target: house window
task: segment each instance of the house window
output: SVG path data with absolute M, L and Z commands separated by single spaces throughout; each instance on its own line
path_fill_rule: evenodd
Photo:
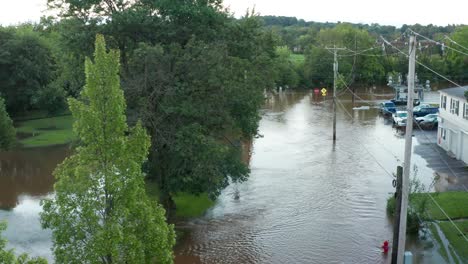
M 459 115 L 459 101 L 457 100 L 451 99 L 451 106 L 450 111 L 452 114 Z
M 468 119 L 468 103 L 465 103 L 463 104 L 464 108 L 463 113 L 463 117 L 464 119 Z
M 441 95 L 441 108 L 446 109 L 447 100 L 447 96 L 443 95 Z
M 446 129 L 442 128 L 441 131 L 441 136 L 445 141 L 446 137 Z
M 444 109 L 447 109 L 447 96 L 441 94 L 440 97 L 440 107 Z

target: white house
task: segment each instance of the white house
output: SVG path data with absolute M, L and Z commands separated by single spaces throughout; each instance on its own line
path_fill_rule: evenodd
M 468 102 L 464 95 L 465 91 L 468 91 L 468 86 L 463 87 L 459 87 L 440 90 L 440 99 L 439 116 L 440 116 L 438 132 L 438 145 L 447 151 L 453 154 L 457 159 L 462 160 L 466 163 L 468 163 Z

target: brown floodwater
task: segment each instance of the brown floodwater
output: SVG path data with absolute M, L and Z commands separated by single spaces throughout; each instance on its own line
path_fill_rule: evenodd
M 250 161 L 251 175 L 245 183 L 232 185 L 225 189 L 212 208 L 202 217 L 177 222 L 177 228 L 185 232 L 175 249 L 176 263 L 387 263 L 390 259 L 381 253 L 379 247 L 383 241 L 392 239 L 392 223 L 385 212 L 386 200 L 393 191 L 392 178 L 382 168 L 392 173 L 403 160 L 404 139 L 402 132 L 394 129 L 389 121 L 380 116 L 377 109 L 372 107 L 368 110 L 354 110 L 349 95 L 339 96 L 345 108 L 338 111 L 336 145 L 332 141 L 332 116 L 330 100 L 309 92 L 283 92 L 269 97 L 263 110 L 259 130 L 261 136 L 253 140 L 251 151 L 244 159 Z M 51 259 L 51 236 L 49 231 L 41 229 L 38 215 L 40 211 L 39 200 L 52 194 L 53 184 L 52 170 L 68 153 L 68 147 L 24 150 L 0 153 L 0 219 L 6 219 L 10 224 L 5 234 L 9 241 L 9 246 L 16 248 L 18 252 L 28 252 Z M 436 246 L 423 237 L 409 239 L 408 246 L 415 255 L 416 263 L 443 263 Z M 433 182 L 434 171 L 428 167 L 425 159 L 415 154 L 412 161 L 417 165 L 417 177 L 428 186 Z M 371 89 L 360 94 L 368 103 L 357 103 L 356 106 L 371 104 L 376 105 L 378 101 L 387 98 L 391 90 Z M 416 130 L 414 146 L 436 140 L 435 130 L 422 134 Z
M 380 116 L 376 107 L 365 110 L 353 110 L 351 98 L 346 95 L 339 97 L 345 108 L 338 111 L 337 142 L 332 144 L 332 113 L 330 100 L 310 92 L 300 93 L 283 92 L 273 96 L 268 100 L 263 111 L 259 132 L 263 136 L 254 140 L 250 163 L 251 175 L 248 181 L 228 187 L 218 199 L 215 206 L 203 217 L 179 223 L 179 228 L 188 233 L 176 248 L 176 263 L 389 263 L 389 258 L 381 253 L 380 246 L 384 240 L 392 240 L 392 221 L 386 215 L 386 200 L 394 190 L 391 183 L 392 179 L 374 160 L 375 158 L 390 174 L 403 161 L 404 140 L 402 132 L 394 129 L 389 121 Z M 444 263 L 429 239 L 414 237 L 408 239 L 408 247 L 415 255 L 415 263 Z M 428 188 L 433 179 L 433 171 L 427 167 L 424 159 L 415 155 L 412 160 L 417 166 L 417 176 Z M 416 131 L 414 145 L 435 141 L 436 131 L 429 131 L 423 134 Z M 379 90 L 377 95 L 360 95 L 372 105 L 390 95 L 390 90 Z M 437 94 L 426 97 L 436 100 Z M 366 103 L 357 103 L 356 106 L 369 105 Z
M 8 241 L 8 246 L 16 249 L 18 253 L 27 252 L 39 256 L 44 256 L 51 259 L 51 254 L 50 249 L 52 245 L 50 232 L 42 229 L 39 220 L 39 213 L 41 210 L 39 203 L 40 199 L 52 194 L 53 189 L 54 179 L 52 173 L 58 163 L 62 162 L 69 153 L 69 148 L 66 146 L 54 146 L 56 147 L 22 149 L 3 152 L 0 151 L 0 221 L 7 220 L 8 227 L 4 234 Z

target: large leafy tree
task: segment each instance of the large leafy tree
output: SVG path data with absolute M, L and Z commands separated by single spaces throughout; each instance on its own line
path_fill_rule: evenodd
M 116 50 L 107 53 L 103 36 L 97 35 L 94 62 L 86 60 L 86 85 L 81 93 L 82 101 L 69 99 L 70 109 L 75 119 L 74 129 L 81 142 L 81 146 L 77 148 L 75 154 L 65 160 L 55 171 L 57 182 L 55 186 L 55 198 L 43 201 L 44 212 L 40 215 L 44 227 L 52 229 L 54 244 L 53 249 L 57 263 L 171 263 L 173 258 L 172 249 L 175 241 L 173 227 L 166 223 L 163 208 L 151 202 L 145 194 L 144 183 L 141 167 L 147 157 L 150 140 L 144 129 L 139 123 L 133 128 L 129 129 L 126 123 L 125 112 L 126 105 L 120 85 L 119 74 L 119 54 Z
M 5 149 L 7 149 L 11 148 L 14 144 L 16 140 L 15 136 L 16 134 L 15 130 L 13 126 L 13 123 L 8 114 L 5 106 L 4 99 L 0 97 L 0 150 Z
M 241 140 L 257 135 L 259 116 L 258 111 L 263 101 L 263 90 L 274 86 L 274 77 L 273 59 L 275 51 L 270 35 L 262 31 L 255 17 L 248 17 L 239 23 L 236 21 L 226 22 L 229 26 L 221 33 L 229 36 L 228 40 L 213 42 L 200 41 L 194 38 L 185 45 L 178 44 L 153 46 L 145 44 L 135 51 L 130 64 L 130 78 L 126 80 L 126 94 L 131 100 L 130 105 L 142 117 L 153 138 L 150 160 L 150 174 L 159 181 L 163 201 L 167 207 L 171 207 L 171 196 L 178 192 L 187 192 L 195 194 L 207 193 L 214 197 L 231 182 L 244 181 L 248 174 L 248 167 L 241 162 Z
M 50 49 L 41 37 L 35 32 L 29 30 L 15 31 L 10 28 L 0 28 L 0 92 L 6 101 L 7 108 L 12 114 L 29 110 L 39 105 L 39 93 L 46 88 L 49 83 L 55 78 L 55 63 Z
M 275 39 L 272 33 L 265 33 L 259 20 L 250 15 L 244 19 L 236 20 L 223 10 L 220 0 L 163 0 L 159 1 L 93 0 L 76 1 L 72 0 L 48 0 L 49 4 L 60 11 L 63 25 L 74 25 L 104 33 L 110 46 L 117 48 L 121 51 L 122 81 L 131 111 L 129 121 L 133 121 L 140 116 L 152 137 L 152 145 L 150 151 L 149 173 L 152 178 L 158 179 L 164 204 L 169 208 L 174 194 L 181 191 L 194 194 L 209 193 L 213 198 L 231 181 L 245 180 L 248 172 L 247 166 L 241 163 L 241 139 L 249 138 L 257 133 L 259 117 L 258 112 L 263 100 L 263 90 L 274 86 L 276 76 L 272 63 L 275 56 Z M 74 42 L 67 45 L 78 51 L 81 44 L 71 31 L 61 33 L 71 35 L 63 40 Z M 77 30 L 77 36 L 86 36 L 86 30 Z

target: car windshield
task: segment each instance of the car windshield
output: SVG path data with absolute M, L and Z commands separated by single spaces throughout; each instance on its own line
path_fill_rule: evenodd
M 413 111 L 414 110 L 415 111 L 419 111 L 424 108 L 428 108 L 431 106 L 426 104 L 421 104 L 421 105 L 414 107 Z
M 394 104 L 392 103 L 385 103 L 385 106 L 388 107 L 394 107 Z
M 407 113 L 405 112 L 401 113 L 397 113 L 397 116 L 400 117 L 407 117 Z

